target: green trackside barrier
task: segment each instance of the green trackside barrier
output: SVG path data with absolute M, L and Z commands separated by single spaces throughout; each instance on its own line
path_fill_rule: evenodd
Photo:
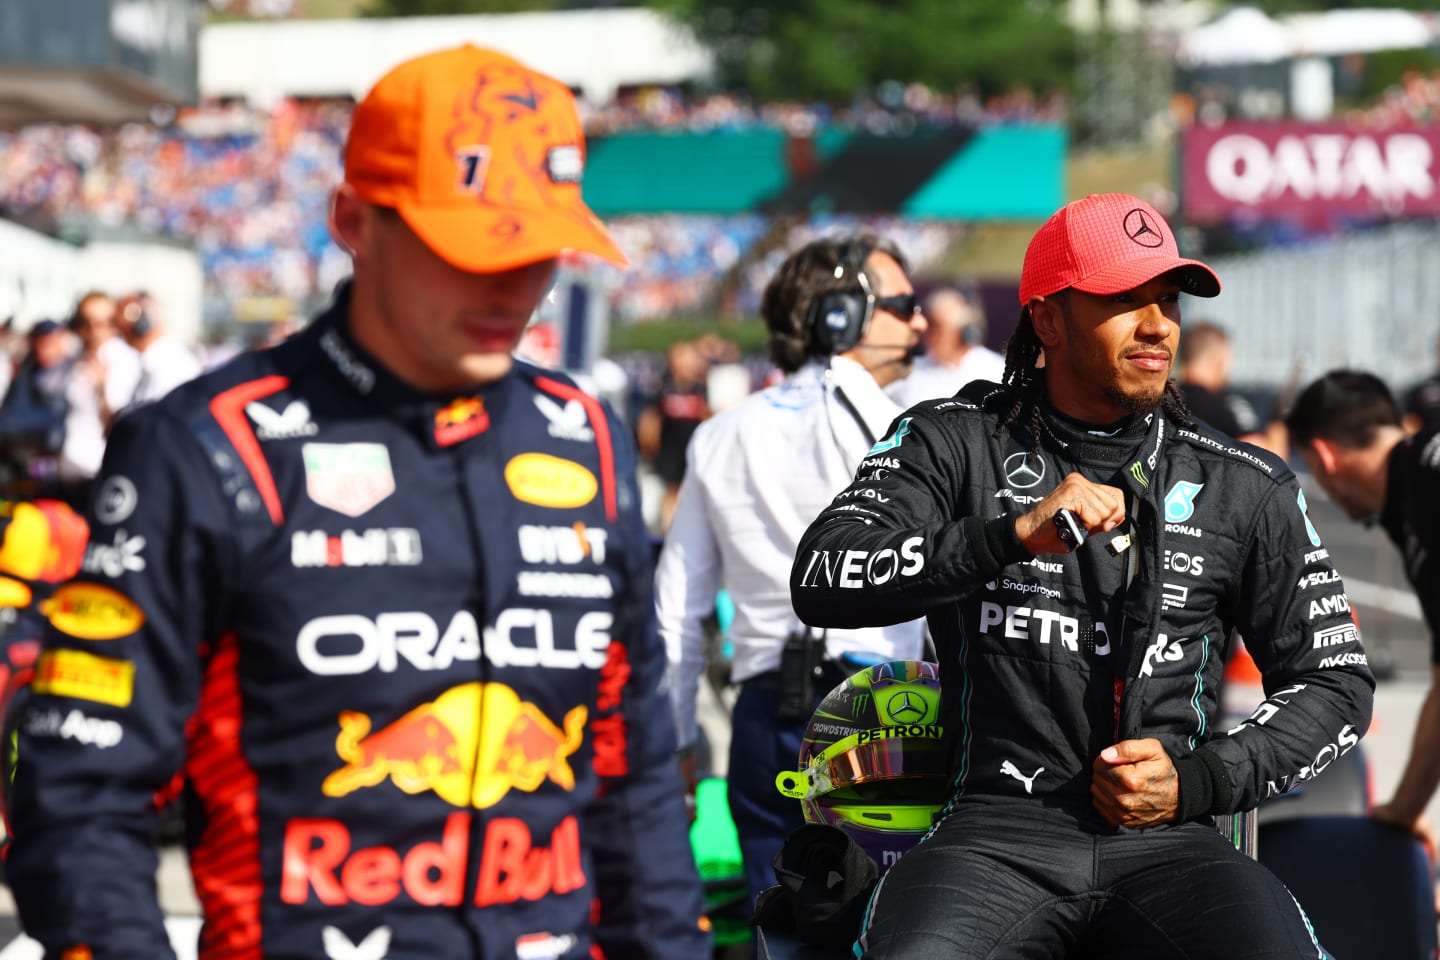
M 699 781 L 696 793 L 696 818 L 690 829 L 692 851 L 703 883 L 706 910 L 712 924 L 715 947 L 723 947 L 749 942 L 752 937 L 747 907 L 748 900 L 737 831 L 731 818 L 726 795 L 726 781 L 722 778 L 709 777 Z

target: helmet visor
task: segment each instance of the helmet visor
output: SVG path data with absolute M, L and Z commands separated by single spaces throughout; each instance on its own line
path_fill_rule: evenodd
M 808 795 L 812 797 L 824 796 L 839 790 L 846 790 L 866 784 L 912 778 L 946 779 L 946 755 L 942 739 L 893 738 L 871 740 L 836 751 L 815 762 L 809 771 L 811 787 Z M 888 795 L 893 787 L 887 786 L 883 792 Z

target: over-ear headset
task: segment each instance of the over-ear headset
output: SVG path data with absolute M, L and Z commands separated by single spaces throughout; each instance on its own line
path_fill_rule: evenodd
M 863 270 L 865 262 L 873 251 L 870 243 L 857 238 L 848 241 L 841 247 L 834 273 L 835 280 L 848 282 L 815 298 L 811 303 L 807 319 L 807 326 L 810 332 L 810 352 L 816 355 L 827 356 L 842 353 L 856 346 L 862 338 L 874 312 L 876 297 Z

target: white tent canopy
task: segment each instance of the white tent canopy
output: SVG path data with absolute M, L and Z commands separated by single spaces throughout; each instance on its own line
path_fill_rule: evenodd
M 702 77 L 711 69 L 711 57 L 688 32 L 649 9 L 619 9 L 443 17 L 224 23 L 203 27 L 199 47 L 199 87 L 203 97 L 238 97 L 255 104 L 269 104 L 284 96 L 349 95 L 359 99 L 386 70 L 419 53 L 467 42 L 503 51 L 577 89 L 594 104 L 608 101 L 620 86 L 677 83 Z
M 1413 49 L 1427 46 L 1435 40 L 1435 31 L 1429 18 L 1419 13 L 1405 10 L 1349 9 L 1320 13 L 1296 14 L 1287 18 L 1295 42 L 1295 56 L 1324 56 L 1392 49 Z
M 1340 55 L 1391 49 L 1409 49 L 1430 46 L 1437 38 L 1436 22 L 1433 15 L 1395 9 L 1352 9 L 1289 15 L 1275 19 L 1252 7 L 1236 7 L 1214 20 L 1183 35 L 1176 56 L 1185 66 L 1217 66 L 1270 62 L 1299 57 Z
M 1215 20 L 1182 35 L 1177 56 L 1181 63 L 1190 66 L 1220 66 L 1232 64 L 1274 62 L 1290 56 L 1292 48 L 1289 32 L 1283 25 L 1256 8 L 1238 6 Z

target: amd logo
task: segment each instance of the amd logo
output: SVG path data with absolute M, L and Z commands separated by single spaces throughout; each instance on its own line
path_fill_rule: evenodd
M 1313 620 L 1317 618 L 1343 612 L 1349 612 L 1351 608 L 1347 595 L 1342 593 L 1311 601 L 1308 613 L 1308 619 Z

